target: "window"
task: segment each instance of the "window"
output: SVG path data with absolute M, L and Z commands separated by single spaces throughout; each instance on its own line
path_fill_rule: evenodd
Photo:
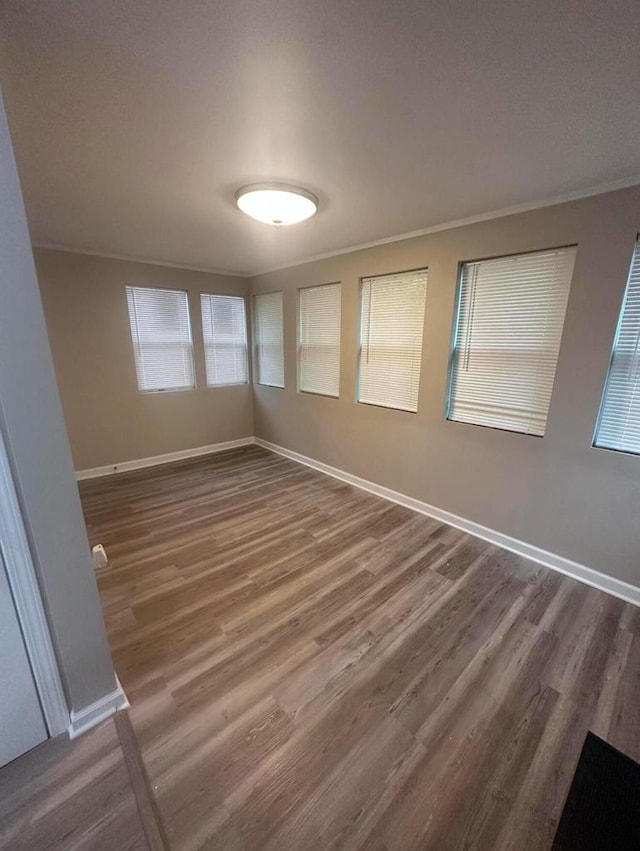
M 146 392 L 191 389 L 195 387 L 192 343 L 187 292 L 183 291 L 126 286 L 126 291 L 139 390 Z
M 247 346 L 245 303 L 244 297 L 220 295 L 201 294 L 201 306 L 207 386 L 218 386 L 244 384 L 248 382 Z
M 283 298 L 281 292 L 254 295 L 255 329 L 255 347 L 257 382 L 264 385 L 284 388 L 283 322 Z
M 299 290 L 299 387 L 300 391 L 335 397 L 339 397 L 340 354 L 341 284 L 329 284 Z
M 554 379 L 576 250 L 572 247 L 462 264 L 449 387 L 448 419 L 540 436 L 544 435 Z
M 595 446 L 640 454 L 640 240 L 636 245 L 616 336 L 596 433 Z
M 427 269 L 362 279 L 361 295 L 358 402 L 413 412 L 417 412 L 427 280 Z

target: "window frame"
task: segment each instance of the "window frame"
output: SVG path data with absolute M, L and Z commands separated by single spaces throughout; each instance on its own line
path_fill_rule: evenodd
M 624 289 L 618 310 L 618 315 L 607 367 L 591 444 L 591 448 L 597 450 L 640 460 L 640 447 L 637 452 L 633 450 L 601 445 L 597 443 L 600 427 L 604 412 L 610 378 L 620 334 L 622 327 L 636 259 L 640 268 L 640 233 L 638 233 L 635 240 Z
M 420 384 L 422 380 L 422 370 L 423 366 L 422 357 L 424 346 L 424 338 L 427 314 L 427 307 L 429 266 L 427 264 L 397 271 L 385 272 L 360 276 L 358 280 L 358 312 L 357 317 L 358 327 L 355 393 L 355 403 L 370 408 L 398 412 L 402 414 L 418 414 L 420 409 Z M 414 274 L 412 273 L 424 272 L 427 277 L 425 285 L 425 302 L 422 317 L 422 338 L 420 354 L 420 368 L 418 374 L 418 384 L 415 410 L 410 408 L 405 408 L 373 402 L 364 401 L 360 399 L 361 387 L 361 364 L 363 345 L 362 333 L 363 329 L 362 317 L 364 285 L 366 281 L 396 276 Z
M 213 293 L 200 291 L 200 305 L 204 362 L 205 380 L 205 385 L 206 389 L 218 389 L 228 387 L 243 387 L 251 384 L 249 349 L 249 338 L 248 319 L 246 299 L 245 295 L 240 295 L 225 293 Z M 207 371 L 207 345 L 204 330 L 204 315 L 202 311 L 202 300 L 203 296 L 209 298 L 224 298 L 235 299 L 242 302 L 244 313 L 243 322 L 245 342 L 244 341 L 245 360 L 247 379 L 243 381 L 224 383 L 210 384 Z
M 265 292 L 253 293 L 251 304 L 252 336 L 253 385 L 279 390 L 284 390 L 286 386 L 286 368 L 285 345 L 285 305 L 284 290 L 270 290 Z M 266 383 L 260 381 L 260 375 L 258 351 L 258 336 L 257 332 L 258 316 L 256 305 L 256 298 L 259 296 L 274 295 L 281 295 L 282 317 L 282 385 Z
M 333 281 L 328 283 L 305 286 L 297 288 L 297 325 L 296 348 L 296 386 L 297 392 L 305 395 L 336 400 L 340 398 L 340 386 L 342 374 L 341 364 L 342 354 L 342 281 Z M 301 364 L 302 342 L 301 336 L 302 326 L 301 295 L 305 291 L 316 289 L 321 289 L 327 287 L 338 287 L 339 321 L 338 325 L 339 329 L 338 364 L 338 392 L 336 395 L 310 390 L 303 389 L 301 385 Z
M 575 269 L 575 263 L 579 246 L 577 242 L 571 242 L 563 245 L 485 256 L 479 258 L 459 260 L 457 266 L 456 291 L 450 338 L 444 414 L 445 421 L 459 425 L 480 428 L 521 437 L 541 439 L 545 437 L 549 418 L 551 414 L 555 384 L 555 377 L 561 353 L 562 341 Z M 565 312 L 561 331 L 553 385 L 548 407 L 544 434 L 538 434 L 489 424 L 451 418 L 451 409 L 453 401 L 453 395 L 458 332 L 461 314 L 464 266 L 546 253 L 575 249 L 574 264 L 569 282 Z
M 162 394 L 180 392 L 189 392 L 197 389 L 197 379 L 191 310 L 191 305 L 188 290 L 183 288 L 125 283 L 125 298 L 127 306 L 127 314 L 129 322 L 129 336 L 132 349 L 137 388 L 139 393 L 148 394 Z M 136 353 L 136 346 L 131 325 L 131 314 L 129 308 L 129 291 L 142 290 L 177 293 L 183 293 L 186 301 L 186 308 L 187 328 L 189 336 L 189 344 L 193 381 L 192 385 L 158 388 L 141 388 L 138 370 L 138 359 Z

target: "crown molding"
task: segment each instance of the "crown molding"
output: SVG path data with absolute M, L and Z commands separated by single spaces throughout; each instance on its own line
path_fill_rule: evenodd
M 39 249 L 50 250 L 101 258 L 129 262 L 134 262 L 143 264 L 176 269 L 247 279 L 249 274 L 214 268 L 203 267 L 133 256 L 76 248 L 53 243 L 33 242 L 31 247 Z
M 445 222 L 420 229 L 349 246 L 343 248 L 301 258 L 294 261 L 273 267 L 245 272 L 240 272 L 208 267 L 203 267 L 128 255 L 81 249 L 54 243 L 34 242 L 32 247 L 37 248 L 158 266 L 246 279 L 252 278 L 339 256 L 457 228 L 570 202 L 640 185 L 640 173 L 634 176 L 536 201 L 528 202 Z
M 452 220 L 417 230 L 354 245 L 340 249 L 306 257 L 294 262 L 249 273 L 247 277 L 253 278 L 283 270 L 359 251 L 382 246 L 431 234 L 543 208 L 599 195 L 640 185 L 640 174 L 631 177 L 546 199 L 514 205 L 496 210 L 463 218 Z

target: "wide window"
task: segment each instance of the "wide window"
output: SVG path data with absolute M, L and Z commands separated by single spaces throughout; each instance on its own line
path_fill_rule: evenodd
M 539 436 L 545 432 L 576 250 L 572 247 L 462 264 L 450 378 L 448 419 Z
M 596 434 L 595 446 L 640 454 L 640 240 L 634 251 L 631 269 L 617 331 Z
M 303 289 L 299 290 L 299 387 L 300 391 L 335 397 L 339 397 L 341 290 L 340 283 Z
M 284 387 L 283 323 L 283 297 L 281 292 L 254 295 L 256 380 L 260 384 L 277 387 Z
M 417 411 L 427 282 L 427 269 L 362 279 L 361 295 L 358 402 L 413 412 Z
M 201 294 L 201 305 L 207 386 L 217 386 L 243 384 L 248 382 L 246 317 L 244 298 L 236 296 Z
M 148 392 L 192 389 L 195 385 L 194 377 L 193 352 L 189 314 L 188 298 L 186 291 L 127 286 L 126 291 L 139 390 Z

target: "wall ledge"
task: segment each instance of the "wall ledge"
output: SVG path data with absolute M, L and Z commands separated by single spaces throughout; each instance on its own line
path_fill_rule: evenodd
M 101 698 L 78 711 L 72 710 L 70 714 L 70 724 L 68 729 L 69 737 L 73 739 L 87 732 L 118 711 L 130 708 L 130 704 L 116 675 L 116 689 Z
M 253 436 L 239 439 L 158 455 L 92 468 L 76 471 L 76 477 L 79 481 L 150 467 L 181 460 L 219 452 L 253 444 Z
M 324 473 L 380 497 L 453 526 L 570 577 L 640 607 L 640 588 L 554 553 L 547 551 L 503 533 L 393 490 L 377 484 L 296 452 L 256 437 L 254 441 L 259 446 Z

